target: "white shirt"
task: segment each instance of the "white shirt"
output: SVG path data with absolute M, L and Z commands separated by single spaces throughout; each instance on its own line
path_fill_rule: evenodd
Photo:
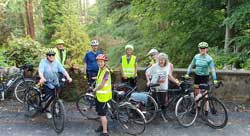
M 164 67 L 159 66 L 159 64 L 157 63 L 155 64 L 153 64 L 146 72 L 151 78 L 151 83 L 156 84 L 154 83 L 159 83 L 160 85 L 160 89 L 162 89 L 167 90 L 168 88 L 168 82 L 169 68 L 169 64 L 168 64 Z

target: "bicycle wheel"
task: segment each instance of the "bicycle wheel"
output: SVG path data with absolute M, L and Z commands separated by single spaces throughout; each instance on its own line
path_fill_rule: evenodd
M 197 109 L 194 97 L 188 95 L 184 95 L 186 96 L 181 97 L 178 101 L 176 105 L 175 111 L 175 115 L 176 115 L 178 121 L 182 126 L 187 127 L 191 126 L 195 121 L 197 117 L 198 113 L 198 109 Z
M 23 103 L 24 98 L 25 94 L 24 96 L 25 90 L 26 87 L 27 89 L 26 83 L 29 87 L 30 84 L 31 86 L 35 85 L 35 81 L 31 79 L 26 79 L 24 80 L 20 80 L 16 85 L 14 90 L 14 94 L 17 100 L 21 103 Z
M 130 101 L 134 106 L 135 104 L 137 108 L 144 114 L 146 122 L 146 124 L 150 123 L 156 116 L 158 109 L 158 105 L 154 98 L 151 96 L 147 94 L 146 93 L 147 101 L 145 103 L 137 102 L 132 99 L 130 99 Z
M 175 120 L 176 119 L 175 110 L 176 104 L 178 100 L 178 98 L 173 98 L 173 100 L 169 100 L 171 101 L 166 105 L 164 107 L 163 105 L 162 114 L 164 117 L 164 119 Z
M 129 103 L 126 102 L 126 103 L 121 104 L 118 108 L 117 116 L 118 120 L 122 127 L 125 132 L 125 133 L 129 134 L 134 135 L 142 134 L 145 130 L 146 126 L 146 121 L 144 116 L 142 112 L 137 108 L 133 105 Z
M 24 91 L 25 93 L 24 102 L 25 116 L 31 117 L 35 116 L 35 113 L 36 115 L 38 108 L 39 110 L 40 104 L 41 102 L 39 89 L 35 87 L 29 87 L 25 89 L 28 89 Z
M 201 105 L 202 107 L 201 111 L 202 113 L 203 118 L 206 120 L 209 126 L 215 129 L 219 129 L 225 127 L 228 121 L 228 116 L 227 111 L 224 105 L 221 101 L 214 97 L 209 97 L 203 101 Z
M 84 94 L 82 95 L 78 98 L 76 102 L 76 106 L 78 110 L 81 114 L 83 117 L 87 117 L 89 119 L 97 119 L 98 117 L 95 110 L 95 103 L 96 101 L 94 96 L 92 95 L 86 94 Z
M 53 101 L 51 109 L 52 116 L 52 120 L 54 129 L 56 132 L 56 133 L 60 133 L 64 130 L 65 114 L 65 109 L 62 101 L 60 100 L 57 100 Z

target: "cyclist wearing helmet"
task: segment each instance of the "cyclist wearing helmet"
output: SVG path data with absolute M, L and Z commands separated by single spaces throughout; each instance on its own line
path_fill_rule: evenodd
M 217 84 L 217 79 L 215 71 L 214 63 L 212 57 L 207 54 L 208 48 L 208 43 L 204 42 L 200 42 L 198 45 L 199 50 L 199 54 L 196 54 L 192 60 L 192 61 L 187 70 L 187 72 L 185 76 L 188 78 L 190 73 L 191 69 L 195 66 L 194 74 L 195 72 L 194 81 L 195 85 L 196 83 L 195 90 L 195 95 L 199 94 L 200 92 L 200 91 L 197 85 L 201 84 L 205 84 L 208 83 L 209 79 L 209 68 L 212 73 L 212 76 L 215 84 Z
M 125 46 L 126 55 L 124 55 L 121 57 L 120 64 L 120 68 L 122 75 L 122 82 L 127 82 L 131 85 L 129 86 L 135 87 L 136 85 L 137 69 L 137 61 L 136 56 L 133 55 L 134 46 L 133 48 L 133 46 L 128 44 L 128 45 Z
M 92 51 L 88 51 L 84 57 L 83 59 L 84 63 L 84 74 L 87 75 L 88 83 L 92 84 L 95 80 L 95 78 L 97 75 L 99 69 L 98 66 L 96 59 L 96 57 L 100 54 L 102 53 L 98 50 L 99 42 L 96 40 L 92 40 L 91 43 Z
M 45 98 L 52 95 L 53 94 L 56 87 L 60 87 L 58 76 L 58 73 L 63 73 L 63 74 L 67 79 L 70 82 L 72 82 L 72 78 L 70 77 L 68 73 L 63 67 L 61 63 L 57 60 L 55 60 L 55 54 L 56 54 L 53 48 L 48 48 L 46 51 L 46 58 L 41 60 L 39 64 L 39 68 L 38 72 L 39 72 L 40 81 L 38 81 L 42 84 L 44 84 L 45 94 Z M 50 118 L 52 117 L 50 113 L 47 113 L 48 118 Z
M 56 45 L 55 51 L 56 55 L 55 53 L 55 58 L 64 66 L 65 65 L 66 57 L 66 49 L 64 47 L 65 44 L 63 40 L 61 39 L 57 39 L 55 43 Z
M 99 68 L 98 74 L 97 75 L 96 86 L 93 90 L 95 93 L 96 91 L 96 111 L 100 117 L 101 122 L 101 126 L 100 126 L 94 131 L 99 132 L 103 132 L 99 135 L 102 136 L 108 136 L 107 125 L 108 122 L 107 121 L 106 115 L 107 109 L 107 102 L 112 99 L 111 82 L 111 77 L 109 69 L 107 67 L 107 63 L 108 59 L 106 55 L 102 54 L 99 54 L 96 58 Z
M 157 49 L 153 48 L 148 52 L 148 56 L 150 56 L 151 61 L 150 61 L 148 66 L 146 67 L 150 67 L 158 61 L 157 58 L 157 57 L 159 53 Z

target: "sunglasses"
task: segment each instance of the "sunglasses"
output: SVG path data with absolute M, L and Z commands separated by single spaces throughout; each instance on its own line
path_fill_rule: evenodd
M 201 49 L 207 49 L 205 48 L 198 48 Z
M 156 55 L 157 54 L 151 54 L 150 56 L 152 57 Z
M 47 56 L 55 56 L 55 54 L 47 54 Z

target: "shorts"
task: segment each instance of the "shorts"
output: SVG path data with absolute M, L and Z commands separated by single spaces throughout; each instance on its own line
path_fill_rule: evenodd
M 99 102 L 97 99 L 96 101 L 96 111 L 99 116 L 106 116 L 107 110 L 107 103 L 105 102 L 106 103 Z
M 209 80 L 209 76 L 207 75 L 196 75 L 195 73 L 194 84 L 207 84 Z

